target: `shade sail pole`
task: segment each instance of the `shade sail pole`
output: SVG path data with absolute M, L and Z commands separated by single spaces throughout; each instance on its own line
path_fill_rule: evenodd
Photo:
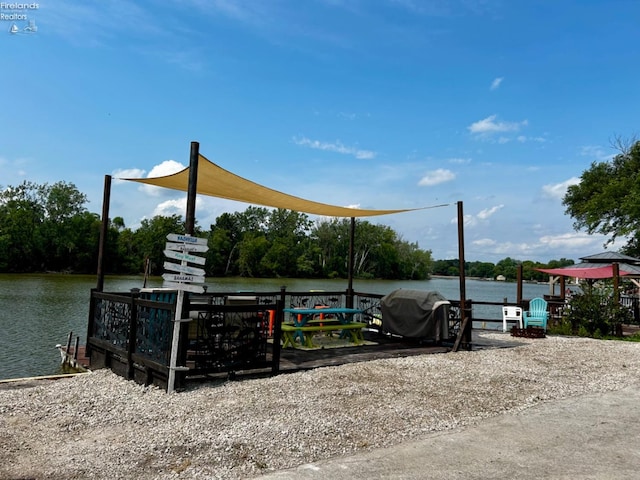
M 188 182 L 187 199 L 185 223 L 185 230 L 188 235 L 193 235 L 195 230 L 195 211 L 197 190 L 198 174 L 199 146 L 199 142 L 191 142 L 189 176 Z
M 460 330 L 452 349 L 454 352 L 458 350 L 463 338 L 469 350 L 471 347 L 471 325 L 466 314 L 466 286 L 465 263 L 464 240 L 464 226 L 463 205 L 463 201 L 458 201 L 457 206 L 458 218 L 457 216 L 458 230 L 459 269 L 460 308 Z
M 346 302 L 346 308 L 353 308 L 353 299 L 354 295 L 353 290 L 354 263 L 355 251 L 354 238 L 355 240 L 355 217 L 351 217 L 350 228 L 349 250 L 348 265 L 348 284 Z
M 104 257 L 106 245 L 106 239 L 108 234 L 109 214 L 110 201 L 111 183 L 112 177 L 109 175 L 105 175 L 103 195 L 102 218 L 99 242 L 98 253 L 97 276 L 97 283 L 96 290 L 102 293 L 104 286 Z
M 182 321 L 183 307 L 185 303 L 185 290 L 179 289 L 177 293 L 175 314 L 173 326 L 172 340 L 167 387 L 167 393 L 173 393 L 175 389 L 176 377 L 176 371 L 182 371 L 182 367 L 177 366 L 182 326 Z M 190 164 L 187 191 L 187 201 L 185 219 L 185 230 L 187 235 L 194 235 L 195 227 L 195 210 L 197 190 L 199 151 L 199 142 L 191 142 L 190 155 Z M 186 261 L 183 260 L 182 265 L 186 265 Z

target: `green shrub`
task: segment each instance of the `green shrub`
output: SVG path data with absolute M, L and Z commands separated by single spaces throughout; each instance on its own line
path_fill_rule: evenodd
M 632 312 L 613 300 L 613 292 L 606 289 L 593 289 L 585 293 L 574 294 L 570 301 L 563 320 L 569 324 L 572 332 L 581 336 L 600 338 L 616 333 L 616 326 L 626 323 L 630 323 L 633 319 Z

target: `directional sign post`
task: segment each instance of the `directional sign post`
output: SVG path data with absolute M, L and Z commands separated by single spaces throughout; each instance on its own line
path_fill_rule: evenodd
M 180 330 L 180 322 L 189 320 L 181 318 L 185 291 L 195 293 L 204 293 L 205 271 L 201 268 L 189 266 L 188 263 L 193 263 L 199 265 L 205 265 L 206 259 L 192 253 L 203 253 L 208 250 L 207 239 L 178 234 L 168 234 L 164 252 L 165 256 L 171 260 L 180 260 L 179 264 L 168 261 L 164 262 L 164 269 L 170 271 L 163 274 L 163 286 L 178 290 L 174 322 L 172 348 L 169 368 L 168 393 L 172 393 L 174 389 L 176 371 L 184 371 L 187 367 L 177 366 L 177 360 Z

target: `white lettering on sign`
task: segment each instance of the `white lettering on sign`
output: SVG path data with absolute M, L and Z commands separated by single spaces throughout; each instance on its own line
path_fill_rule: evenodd
M 164 250 L 164 255 L 168 258 L 194 263 L 200 265 L 205 265 L 206 261 L 205 257 L 200 257 L 186 253 L 179 252 L 170 250 Z
M 208 251 L 208 245 L 196 244 L 179 243 L 171 242 L 166 242 L 165 247 L 166 249 L 179 251 L 190 252 L 204 252 Z
M 195 275 L 178 274 L 166 273 L 162 275 L 162 279 L 174 282 L 183 282 L 204 283 L 206 279 L 202 276 L 193 276 Z

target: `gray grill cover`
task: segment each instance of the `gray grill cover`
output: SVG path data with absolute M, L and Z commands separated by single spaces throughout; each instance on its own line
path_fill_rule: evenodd
M 382 328 L 384 332 L 405 337 L 427 339 L 439 341 L 449 339 L 448 319 L 450 302 L 437 291 L 426 291 L 398 289 L 381 298 Z

